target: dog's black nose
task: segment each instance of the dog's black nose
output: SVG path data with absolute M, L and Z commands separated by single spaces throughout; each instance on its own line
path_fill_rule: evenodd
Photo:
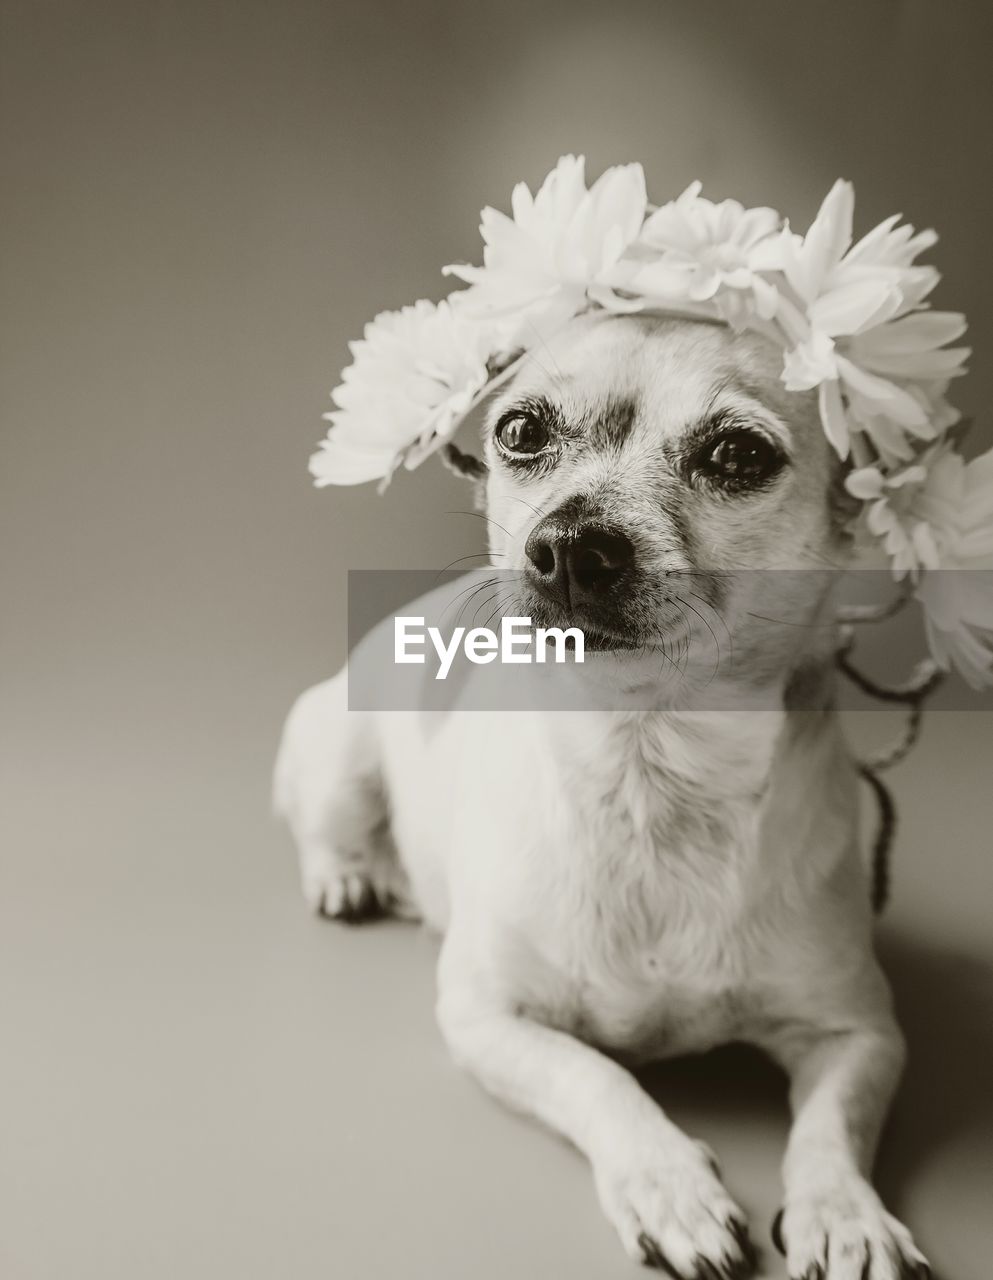
M 620 529 L 594 524 L 577 524 L 559 520 L 554 513 L 541 521 L 532 531 L 525 546 L 528 576 L 543 593 L 566 604 L 594 603 L 621 580 L 634 563 L 635 549 L 629 538 Z

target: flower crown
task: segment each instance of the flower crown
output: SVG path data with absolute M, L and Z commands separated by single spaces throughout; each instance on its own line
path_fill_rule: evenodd
M 857 532 L 887 553 L 896 579 L 905 580 L 923 606 L 931 654 L 942 668 L 955 665 L 973 687 L 993 685 L 993 572 L 966 578 L 933 570 L 993 569 L 993 450 L 967 463 L 954 446 L 960 414 L 945 399 L 950 380 L 965 372 L 966 347 L 949 347 L 967 328 L 962 314 L 931 310 L 927 299 L 941 276 L 935 268 L 914 263 L 938 238 L 891 217 L 852 244 L 854 191 L 850 182 L 836 181 L 806 234 L 799 235 L 771 208 L 746 209 L 736 201 L 710 202 L 695 182 L 669 205 L 649 206 L 641 164 L 611 167 L 587 190 L 583 157 L 564 156 L 534 194 L 522 183 L 512 192 L 512 217 L 488 207 L 482 211 L 483 266 L 453 265 L 443 271 L 469 285 L 436 304 L 426 300 L 376 317 L 350 347 L 353 359 L 332 395 L 331 429 L 309 464 L 317 486 L 388 480 L 401 464 L 410 470 L 448 441 L 467 414 L 516 371 L 530 349 L 577 314 L 595 308 L 617 313 L 660 310 L 758 332 L 783 350 L 782 381 L 791 392 L 817 389 L 822 428 L 840 458 L 849 462 L 845 488 L 862 503 Z

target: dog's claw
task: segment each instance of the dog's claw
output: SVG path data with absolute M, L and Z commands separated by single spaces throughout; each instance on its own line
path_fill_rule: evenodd
M 751 1240 L 747 1225 L 739 1219 L 731 1219 L 728 1224 L 729 1229 L 740 1249 L 743 1256 L 745 1271 L 741 1271 L 742 1263 L 730 1258 L 725 1265 L 726 1269 L 737 1268 L 741 1274 L 747 1274 L 756 1267 L 758 1260 L 758 1254 Z
M 323 888 L 317 908 L 317 914 L 322 917 L 349 924 L 355 924 L 379 918 L 388 913 L 388 905 L 381 902 L 372 883 L 359 874 L 343 875 L 335 885 Z
M 700 1255 L 694 1259 L 692 1280 L 744 1280 L 753 1273 L 757 1260 L 757 1255 L 748 1236 L 747 1228 L 739 1220 L 730 1220 L 728 1228 L 734 1236 L 742 1252 L 742 1258 L 733 1258 L 726 1255 L 717 1263 Z M 670 1262 L 654 1239 L 647 1233 L 642 1233 L 638 1240 L 644 1265 L 660 1271 L 676 1280 L 682 1280 L 682 1275 Z
M 840 1196 L 833 1202 L 791 1202 L 787 1237 L 783 1227 L 785 1210 L 780 1208 L 771 1225 L 771 1238 L 777 1249 L 787 1259 L 790 1280 L 829 1280 L 835 1273 L 835 1260 L 846 1275 L 859 1276 L 859 1280 L 875 1280 L 883 1274 L 890 1280 L 931 1280 L 932 1274 L 926 1259 L 915 1246 L 907 1229 L 885 1212 L 874 1193 L 868 1187 L 861 1200 L 854 1197 L 848 1202 Z
M 638 1243 L 642 1251 L 644 1265 L 664 1272 L 675 1280 L 680 1280 L 679 1275 L 670 1264 L 654 1239 L 646 1232 L 642 1232 L 638 1239 Z
M 772 1243 L 782 1257 L 786 1257 L 786 1249 L 782 1233 L 782 1226 L 784 1214 L 784 1209 L 780 1208 L 776 1214 L 771 1225 L 770 1232 Z

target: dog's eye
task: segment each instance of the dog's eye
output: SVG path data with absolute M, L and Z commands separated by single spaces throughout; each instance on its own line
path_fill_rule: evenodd
M 499 447 L 506 453 L 521 456 L 532 456 L 541 452 L 548 446 L 550 438 L 548 429 L 536 415 L 517 410 L 504 415 L 497 424 L 495 438 Z
M 784 454 L 768 437 L 755 431 L 742 428 L 731 431 L 703 447 L 695 460 L 695 469 L 711 480 L 730 488 L 743 488 L 760 485 L 780 470 L 786 460 Z

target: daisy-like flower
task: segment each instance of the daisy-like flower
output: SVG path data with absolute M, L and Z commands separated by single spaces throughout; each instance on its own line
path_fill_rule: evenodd
M 955 666 L 975 689 L 993 684 L 993 450 L 967 463 L 947 441 L 929 450 L 918 462 L 888 476 L 873 466 L 850 473 L 845 483 L 850 492 L 867 503 L 865 523 L 889 553 L 896 578 L 914 577 L 916 596 L 924 608 L 929 647 L 942 667 Z
M 900 213 L 890 216 L 870 231 L 851 249 L 847 256 L 848 264 L 853 265 L 867 261 L 873 264 L 904 268 L 912 266 L 917 256 L 935 245 L 938 239 L 937 233 L 931 228 L 917 233 L 911 223 L 900 224 Z M 932 268 L 921 268 L 928 272 Z
M 881 543 L 891 562 L 894 576 L 899 580 L 924 568 L 939 568 L 940 560 L 932 529 L 925 518 L 921 500 L 928 477 L 927 467 L 923 461 L 887 474 L 876 465 L 852 471 L 845 479 L 845 488 L 866 505 L 865 520 L 868 531 Z
M 737 328 L 743 328 L 753 310 L 762 319 L 771 319 L 777 307 L 776 288 L 754 270 L 755 248 L 780 228 L 780 216 L 770 208 L 745 209 L 739 202 L 729 199 L 718 204 L 701 197 L 701 182 L 694 182 L 675 200 L 653 212 L 645 223 L 636 251 L 649 258 L 647 262 L 633 261 L 628 268 L 625 288 L 652 301 L 674 304 L 712 302 L 720 317 Z
M 466 318 L 446 300 L 438 304 L 423 300 L 397 311 L 383 312 L 366 325 L 362 339 L 349 345 L 354 361 L 343 371 L 341 384 L 331 393 L 336 408 L 323 416 L 332 423 L 326 438 L 310 460 L 310 470 L 317 486 L 358 484 L 375 479 L 388 479 L 400 461 L 421 460 L 450 436 L 488 382 L 492 337 L 482 325 Z
M 761 268 L 781 272 L 793 293 L 793 299 L 784 296 L 779 317 L 788 335 L 805 348 L 786 367 L 794 390 L 807 389 L 824 379 L 838 376 L 831 360 L 834 344 L 825 340 L 854 334 L 896 316 L 903 299 L 900 284 L 903 267 L 892 260 L 890 241 L 873 231 L 852 249 L 854 190 L 851 183 L 838 179 L 826 197 L 805 236 L 796 235 L 788 228 L 765 244 L 756 256 Z
M 967 328 L 964 315 L 920 310 L 854 336 L 846 344 L 848 355 L 838 358 L 839 380 L 845 391 L 849 424 L 868 436 L 882 461 L 887 465 L 909 460 L 915 452 L 910 438 L 933 440 L 960 418 L 945 396 L 951 378 L 965 374 L 965 362 L 971 353 L 969 348 L 945 348 L 941 344 L 956 340 Z M 917 412 L 909 410 L 909 399 L 917 405 Z M 833 389 L 828 388 L 825 394 L 833 397 Z
M 964 318 L 950 313 L 916 313 L 939 277 L 933 268 L 912 266 L 915 256 L 935 242 L 934 232 L 914 233 L 913 228 L 890 217 L 852 247 L 853 187 L 840 179 L 826 198 L 804 238 L 787 230 L 760 246 L 756 254 L 760 267 L 780 272 L 787 287 L 781 290 L 777 318 L 792 346 L 784 361 L 784 382 L 791 391 L 818 387 L 821 417 L 830 440 L 841 457 L 848 456 L 852 428 L 868 432 L 885 458 L 909 457 L 912 451 L 901 438 L 905 433 L 923 439 L 933 438 L 937 431 L 913 382 L 951 377 L 962 371 L 966 349 L 940 350 L 964 331 Z
M 534 196 L 523 182 L 513 189 L 511 217 L 489 207 L 483 210 L 480 230 L 485 243 L 483 267 L 454 264 L 443 269 L 473 286 L 464 296 L 465 307 L 506 323 L 505 340 L 511 346 L 517 338 L 522 346 L 569 319 L 587 305 L 591 290 L 609 292 L 617 265 L 642 228 L 647 206 L 644 175 L 640 163 L 608 168 L 590 189 L 586 187 L 584 157 L 563 156 Z
M 951 569 L 925 574 L 915 594 L 923 607 L 928 645 L 933 657 L 944 670 L 954 667 L 972 688 L 979 690 L 993 686 L 993 560 L 988 560 L 985 566 L 969 569 Z

